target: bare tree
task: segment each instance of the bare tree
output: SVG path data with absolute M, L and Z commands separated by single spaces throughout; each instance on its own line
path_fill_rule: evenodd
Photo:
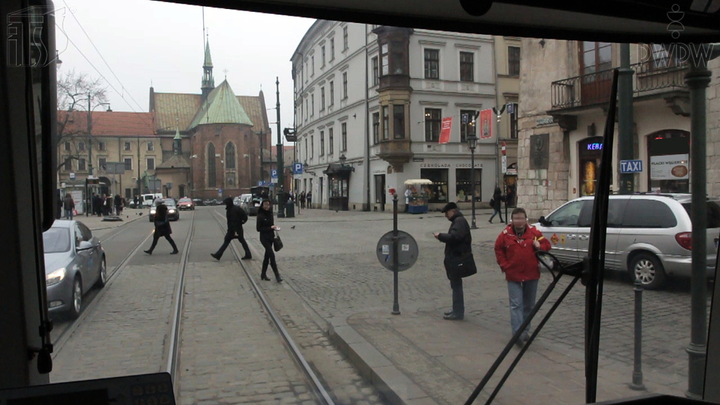
M 58 170 L 70 160 L 81 158 L 81 151 L 78 146 L 80 142 L 85 142 L 85 145 L 89 145 L 89 135 L 86 127 L 81 128 L 76 125 L 68 125 L 72 120 L 74 115 L 79 111 L 87 112 L 88 108 L 95 107 L 88 104 L 88 97 L 95 106 L 99 103 L 107 102 L 106 88 L 102 87 L 102 81 L 98 78 L 93 79 L 84 73 L 77 74 L 72 70 L 58 78 L 57 86 L 58 120 L 58 147 L 60 154 Z M 69 151 L 65 150 L 66 141 L 70 146 Z

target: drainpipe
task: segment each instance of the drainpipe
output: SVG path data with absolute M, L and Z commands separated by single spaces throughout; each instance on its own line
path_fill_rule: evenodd
M 368 73 L 368 40 L 367 23 L 365 26 L 365 102 L 365 140 L 366 138 L 364 158 L 365 170 L 365 185 L 366 183 L 365 202 L 363 208 L 364 211 L 370 211 L 371 200 L 370 199 L 370 182 L 371 178 L 370 171 L 370 132 L 368 127 L 369 123 L 369 92 L 368 88 L 369 84 Z

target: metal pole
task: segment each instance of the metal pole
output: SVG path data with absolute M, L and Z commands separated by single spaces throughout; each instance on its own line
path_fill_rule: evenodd
M 630 388 L 634 390 L 647 390 L 643 383 L 642 362 L 642 295 L 643 291 L 642 282 L 637 278 L 634 283 L 635 299 L 635 319 L 634 356 L 634 366 Z
M 474 160 L 474 147 L 471 147 L 471 196 L 472 218 L 472 222 L 471 229 L 477 229 L 476 223 L 475 204 L 475 182 L 476 184 L 474 173 L 475 173 Z
M 630 44 L 621 44 L 620 48 L 621 52 L 621 66 L 618 70 L 619 75 L 618 90 L 618 132 L 619 160 L 632 160 L 634 156 L 633 131 L 633 75 L 634 71 L 630 68 Z M 621 194 L 632 194 L 634 191 L 634 175 L 630 173 L 625 174 L 620 174 L 620 182 L 619 189 Z
M 88 143 L 88 151 L 89 155 L 88 168 L 88 176 L 93 176 L 92 153 L 92 118 L 91 101 L 91 97 L 88 93 L 88 117 L 87 121 Z
M 707 68 L 707 60 L 693 60 L 689 71 L 685 76 L 685 81 L 690 89 L 691 109 L 691 192 L 692 249 L 691 254 L 692 263 L 691 284 L 691 342 L 686 350 L 689 356 L 688 389 L 685 396 L 695 399 L 703 399 L 703 393 L 707 332 L 707 288 L 706 284 L 707 250 L 707 227 L 706 194 L 707 190 L 706 177 L 706 89 L 711 80 L 711 73 Z
M 394 284 L 393 287 L 394 297 L 392 315 L 400 315 L 398 296 L 398 253 L 399 255 L 398 245 L 398 196 L 396 191 L 393 198 L 393 280 Z
M 281 124 L 279 90 L 279 78 L 276 76 L 276 95 L 277 103 L 276 101 L 277 124 L 277 160 L 278 186 L 276 190 L 276 194 L 278 203 L 278 211 L 277 218 L 285 218 L 285 203 L 283 185 L 284 187 L 284 164 L 283 153 Z

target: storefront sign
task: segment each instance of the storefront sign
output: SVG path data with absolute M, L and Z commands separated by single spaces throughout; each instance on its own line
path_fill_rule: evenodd
M 689 154 L 680 154 L 676 155 L 650 156 L 651 172 L 651 180 L 681 180 L 690 178 L 688 175 L 689 171 L 688 166 Z
M 449 163 L 421 163 L 419 168 L 448 168 L 452 167 L 459 168 L 471 168 L 471 163 L 455 163 L 452 165 Z M 476 161 L 475 166 L 476 169 L 482 169 L 482 163 L 477 163 Z
M 595 142 L 597 143 L 590 143 L 586 145 L 587 150 L 592 151 L 602 150 L 603 148 L 603 143 L 599 142 Z
M 547 118 L 542 118 L 537 120 L 537 125 L 549 125 L 554 123 L 554 121 L 553 117 L 545 117 Z

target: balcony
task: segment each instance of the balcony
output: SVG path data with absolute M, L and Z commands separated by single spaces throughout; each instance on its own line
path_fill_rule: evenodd
M 551 93 L 552 111 L 569 110 L 580 110 L 603 105 L 608 103 L 611 92 L 613 69 L 610 69 L 556 81 L 551 83 Z M 685 74 L 689 68 L 686 63 L 677 63 L 671 59 L 655 59 L 648 61 L 634 64 L 630 66 L 633 71 L 633 93 L 635 98 L 671 98 L 675 96 L 688 96 L 689 90 L 684 81 Z
M 383 140 L 377 145 L 376 154 L 378 157 L 388 162 L 395 169 L 400 172 L 402 171 L 403 164 L 409 162 L 414 155 L 411 149 L 411 141 L 408 139 L 390 139 L 388 140 Z

